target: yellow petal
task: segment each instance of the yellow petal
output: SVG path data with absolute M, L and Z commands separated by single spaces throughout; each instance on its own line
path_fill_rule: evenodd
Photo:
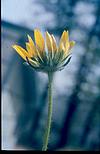
M 64 56 L 65 54 L 65 56 L 69 54 L 70 50 L 70 43 L 68 42 L 66 42 L 65 51 Z
M 47 32 L 46 33 L 46 44 L 49 52 L 52 52 L 53 50 L 52 39 L 51 35 Z
M 30 52 L 33 51 L 32 56 L 32 57 L 35 56 L 39 56 L 39 57 L 42 61 L 41 54 L 35 46 L 35 45 L 31 37 L 28 35 L 29 45 L 30 49 L 32 50 L 28 52 Z
M 29 58 L 30 59 L 28 59 L 31 64 L 35 66 L 39 66 L 39 63 L 38 62 L 33 60 Z
M 26 42 L 26 48 L 30 55 L 30 46 L 28 42 Z
M 73 41 L 69 42 L 66 42 L 65 55 L 68 55 L 70 53 L 70 49 L 75 45 L 75 42 Z
M 64 51 L 65 51 L 65 47 L 63 43 L 61 43 L 58 49 L 59 52 Z
M 75 41 L 71 41 L 69 42 L 70 44 L 70 49 L 75 45 Z
M 41 52 L 43 52 L 45 50 L 45 46 L 44 39 L 41 33 L 38 29 L 35 29 L 34 31 L 35 41 L 36 45 Z
M 53 51 L 57 51 L 57 45 L 55 37 L 52 35 L 51 34 L 53 48 Z
M 30 57 L 26 50 L 21 47 L 17 45 L 14 45 L 12 46 L 23 59 L 26 60 L 26 57 L 30 58 L 28 57 Z
M 65 31 L 63 32 L 60 40 L 59 46 L 59 48 L 62 43 L 64 44 L 64 47 L 67 41 L 68 43 L 69 39 L 68 31 L 63 30 Z
M 29 43 L 27 41 L 26 44 L 26 48 L 28 52 L 30 49 Z
M 68 42 L 66 42 L 65 47 L 65 51 L 68 51 L 70 46 L 70 43 Z
M 29 47 L 27 48 L 30 48 L 29 53 L 31 56 L 32 57 L 36 55 L 36 48 L 34 43 L 31 37 L 28 35 L 29 46 L 28 44 Z

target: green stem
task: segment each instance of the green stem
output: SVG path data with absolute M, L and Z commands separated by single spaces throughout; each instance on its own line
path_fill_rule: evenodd
M 44 136 L 44 140 L 43 144 L 42 151 L 46 151 L 47 149 L 49 137 L 51 125 L 52 109 L 52 82 L 53 76 L 52 72 L 48 72 L 48 77 L 49 81 L 48 86 L 48 112 L 47 123 L 45 132 Z

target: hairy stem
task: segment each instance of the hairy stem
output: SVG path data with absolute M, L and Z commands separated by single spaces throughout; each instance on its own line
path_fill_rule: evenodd
M 49 137 L 51 125 L 52 109 L 52 84 L 53 76 L 52 72 L 48 72 L 48 81 L 49 79 L 48 86 L 48 112 L 47 123 L 45 132 L 43 146 L 42 151 L 46 151 L 47 149 Z

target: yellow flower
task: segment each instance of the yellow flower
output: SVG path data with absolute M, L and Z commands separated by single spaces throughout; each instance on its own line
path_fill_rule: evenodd
M 36 70 L 46 72 L 54 72 L 60 70 L 62 70 L 69 62 L 71 58 L 71 51 L 70 53 L 71 48 L 75 45 L 75 42 L 73 41 L 69 41 L 69 38 L 68 31 L 63 30 L 65 31 L 63 31 L 58 47 L 55 38 L 55 37 L 47 32 L 46 32 L 45 36 L 46 40 L 45 42 L 44 39 L 41 33 L 38 29 L 35 29 L 34 32 L 35 44 L 34 42 L 30 36 L 28 34 L 28 42 L 26 42 L 26 49 L 23 48 L 18 45 L 14 45 L 12 46 L 17 52 L 30 66 Z

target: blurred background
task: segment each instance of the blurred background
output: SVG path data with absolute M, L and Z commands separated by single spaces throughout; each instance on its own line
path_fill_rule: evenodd
M 70 40 L 76 41 L 76 45 L 72 50 L 72 58 L 70 62 L 64 70 L 55 74 L 53 89 L 53 109 L 52 126 L 49 141 L 49 150 L 91 150 L 95 151 L 100 150 L 100 0 L 19 0 L 1 0 L 1 16 L 2 20 L 1 24 L 2 46 L 1 58 L 2 84 L 2 150 L 18 150 L 22 149 L 41 150 L 44 131 L 45 129 L 45 123 L 47 119 L 47 99 L 48 79 L 46 75 L 42 73 L 36 72 L 24 65 L 22 59 L 10 46 L 14 44 L 18 44 L 25 47 L 25 41 L 27 41 L 27 34 L 29 34 L 34 40 L 33 29 L 38 27 L 43 33 L 47 30 L 55 35 L 58 41 L 64 29 L 69 30 Z

